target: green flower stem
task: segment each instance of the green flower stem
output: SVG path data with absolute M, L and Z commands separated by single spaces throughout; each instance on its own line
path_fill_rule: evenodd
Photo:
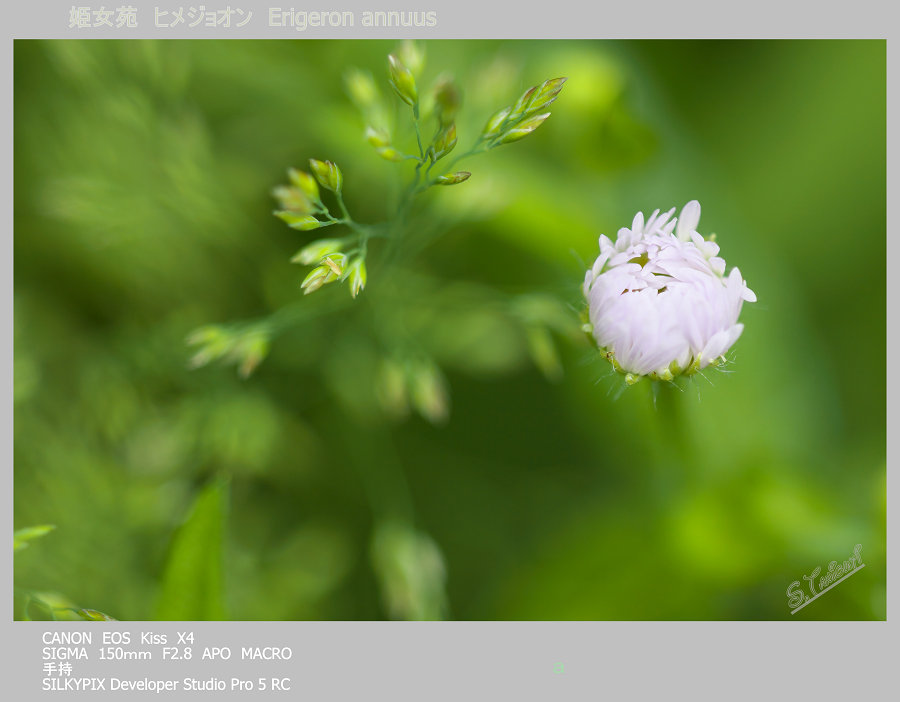
M 655 405 L 659 420 L 660 439 L 661 445 L 671 446 L 673 455 L 687 468 L 691 458 L 692 452 L 690 428 L 686 420 L 684 410 L 684 404 L 687 399 L 683 390 L 672 381 L 651 381 L 657 386 L 653 390 L 655 397 Z
M 360 241 L 360 245 L 364 248 L 368 239 L 379 234 L 374 233 L 373 226 L 363 225 L 353 220 L 347 208 L 343 198 L 342 193 L 338 192 L 335 195 L 341 214 L 341 218 L 336 218 L 326 210 L 322 214 L 327 218 L 327 222 L 322 224 L 323 227 L 335 224 L 343 224 L 347 226 L 359 235 Z
M 416 165 L 414 178 L 402 195 L 395 217 L 391 220 L 388 238 L 391 240 L 387 254 L 387 262 L 393 261 L 400 243 L 400 234 L 406 226 L 408 216 L 415 198 L 436 184 L 437 180 L 430 177 L 430 172 L 437 162 L 429 159 L 429 164 L 424 173 L 425 181 L 421 183 L 422 175 L 421 169 L 425 158 Z M 455 158 L 446 169 L 449 173 L 463 159 L 479 154 L 486 150 L 483 140 L 479 139 L 469 150 Z M 418 120 L 417 123 L 417 137 L 418 135 Z
M 322 290 L 317 293 L 315 302 L 303 299 L 285 305 L 266 317 L 235 325 L 236 330 L 243 332 L 250 330 L 258 330 L 264 332 L 272 339 L 296 325 L 350 306 L 352 300 L 331 290 Z
M 428 167 L 426 168 L 424 176 L 426 181 L 426 184 L 430 186 L 431 182 L 429 180 L 430 173 L 436 162 L 432 159 L 429 163 Z
M 342 214 L 344 221 L 348 223 L 352 222 L 352 219 L 347 208 L 342 195 L 342 192 L 338 191 L 335 194 L 337 202 Z
M 411 208 L 414 197 L 420 192 L 419 185 L 422 162 L 418 162 L 416 166 L 414 179 L 406 189 L 403 194 L 397 209 L 396 215 L 391 221 L 391 230 L 394 231 L 402 226 Z
M 417 99 L 413 107 L 414 124 L 418 147 L 420 164 L 424 162 L 425 156 L 421 135 L 419 112 L 419 101 Z
M 454 158 L 443 170 L 449 173 L 454 171 L 458 163 L 467 158 L 482 153 L 486 151 L 483 140 L 479 139 L 470 149 Z M 437 183 L 437 179 L 429 179 L 430 173 L 436 162 L 432 161 L 426 170 L 425 175 L 425 183 L 416 189 L 415 194 L 423 192 Z
M 354 436 L 354 441 L 342 442 L 348 453 L 349 462 L 358 473 L 374 520 L 400 519 L 408 523 L 414 523 L 414 507 L 410 488 L 392 437 L 388 428 L 383 425 L 359 420 L 339 411 L 329 425 L 340 428 L 340 436 Z

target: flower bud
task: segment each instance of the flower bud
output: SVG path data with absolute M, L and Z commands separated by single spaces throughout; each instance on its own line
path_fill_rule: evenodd
M 313 177 L 308 173 L 291 168 L 288 172 L 289 178 L 292 184 L 299 188 L 310 201 L 316 202 L 320 199 L 318 187 Z
M 308 215 L 295 211 L 281 210 L 277 210 L 272 213 L 290 226 L 301 224 L 313 218 Z
M 450 174 L 440 175 L 435 181 L 435 184 L 440 185 L 454 185 L 468 180 L 471 176 L 470 172 L 461 171 Z
M 392 416 L 397 418 L 406 416 L 409 408 L 409 401 L 407 383 L 407 376 L 404 368 L 400 363 L 386 358 L 382 363 L 377 376 L 375 388 L 377 398 L 383 409 Z
M 440 79 L 435 88 L 435 103 L 438 110 L 440 119 L 442 123 L 447 123 L 452 121 L 455 117 L 459 108 L 460 102 L 460 95 L 459 90 L 451 78 L 445 77 Z
M 373 535 L 370 554 L 373 571 L 376 575 L 388 616 L 392 619 L 417 620 L 444 620 L 447 607 L 447 598 L 445 588 L 447 568 L 443 554 L 437 544 L 426 534 L 401 521 L 383 521 L 376 525 Z
M 482 139 L 490 139 L 500 134 L 501 127 L 508 117 L 512 108 L 508 106 L 495 113 L 488 121 L 482 132 Z
M 412 402 L 419 414 L 433 424 L 443 423 L 447 418 L 449 411 L 449 401 L 443 377 L 438 367 L 430 362 L 423 362 L 414 366 L 410 372 Z
M 281 211 L 291 213 L 298 215 L 309 214 L 313 209 L 313 204 L 304 192 L 300 188 L 284 185 L 275 187 L 272 191 L 272 196 L 278 201 Z M 279 216 L 276 211 L 276 216 Z
M 304 265 L 309 265 L 320 262 L 327 255 L 339 252 L 342 245 L 342 241 L 335 239 L 322 239 L 313 242 L 300 250 L 291 260 L 292 263 L 298 263 Z
M 381 157 L 389 161 L 397 162 L 405 160 L 406 156 L 392 147 L 389 146 L 376 149 L 376 153 Z
M 672 381 L 677 375 L 690 376 L 709 366 L 716 366 L 741 335 L 744 327 L 738 320 L 743 303 L 757 300 L 736 267 L 725 277 L 713 257 L 706 258 L 703 247 L 709 243 L 696 231 L 700 216 L 700 204 L 693 201 L 686 204 L 677 219 L 672 218 L 675 208 L 661 214 L 657 209 L 646 221 L 642 212 L 636 215 L 630 228 L 620 228 L 615 244 L 606 236 L 600 236 L 600 255 L 585 275 L 584 290 L 588 303 L 591 333 L 604 356 L 631 386 L 645 377 L 655 381 Z
M 234 343 L 234 336 L 220 326 L 210 325 L 196 329 L 186 340 L 188 345 L 201 347 L 191 359 L 190 364 L 193 369 L 202 366 L 225 355 L 232 347 Z
M 425 54 L 419 43 L 409 40 L 404 40 L 400 45 L 397 53 L 400 60 L 410 71 L 415 76 L 420 76 L 424 67 L 425 59 Z
M 397 94 L 403 101 L 412 106 L 417 103 L 418 97 L 415 79 L 411 71 L 400 60 L 397 56 L 391 54 L 388 58 L 389 64 L 390 84 Z
M 347 277 L 350 287 L 351 297 L 356 298 L 359 292 L 363 290 L 366 284 L 367 276 L 367 270 L 363 258 L 359 257 L 353 260 L 347 269 Z
M 322 263 L 329 268 L 335 277 L 339 277 L 343 275 L 347 260 L 347 256 L 345 254 L 338 252 L 339 253 L 330 254 L 322 258 Z
M 567 79 L 564 77 L 547 80 L 539 86 L 532 87 L 522 95 L 513 108 L 510 117 L 511 121 L 522 117 L 529 116 L 550 105 L 557 97 Z
M 339 194 L 342 189 L 343 179 L 342 172 L 336 164 L 330 161 L 321 161 L 314 159 L 310 159 L 310 166 L 316 179 L 322 187 Z
M 561 78 L 549 79 L 540 85 L 532 96 L 527 107 L 525 114 L 529 115 L 537 112 L 548 106 L 556 100 L 564 84 L 567 80 L 566 76 Z
M 451 123 L 447 128 L 442 131 L 435 141 L 432 153 L 432 160 L 436 161 L 442 158 L 451 152 L 458 142 L 455 123 Z
M 365 109 L 373 105 L 378 100 L 378 90 L 372 77 L 369 73 L 354 68 L 347 71 L 344 77 L 344 81 L 345 87 L 352 101 L 361 109 Z
M 366 139 L 370 145 L 377 148 L 390 146 L 391 142 L 391 137 L 385 130 L 367 126 L 365 134 Z
M 528 106 L 538 89 L 536 85 L 526 91 L 513 106 L 510 112 L 509 117 L 510 120 L 515 120 L 521 118 L 526 114 Z
M 309 294 L 321 288 L 325 283 L 330 282 L 329 276 L 333 276 L 333 272 L 326 266 L 318 266 L 311 271 L 306 277 L 301 284 L 301 289 L 303 289 L 305 294 Z M 330 279 L 335 279 L 335 276 Z
M 313 216 L 303 216 L 298 218 L 293 221 L 288 222 L 290 228 L 305 231 L 309 231 L 320 227 L 324 224 Z
M 491 146 L 497 146 L 517 141 L 529 135 L 537 129 L 551 114 L 548 112 L 524 120 L 514 127 L 504 132 Z
M 239 375 L 243 378 L 249 377 L 267 355 L 269 347 L 269 340 L 267 335 L 261 332 L 253 332 L 246 335 L 240 342 L 236 352 L 241 361 L 238 370 Z

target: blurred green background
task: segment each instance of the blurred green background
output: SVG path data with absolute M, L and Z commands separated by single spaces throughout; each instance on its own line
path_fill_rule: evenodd
M 379 290 L 389 288 L 375 273 L 353 311 L 295 321 L 250 379 L 221 364 L 190 370 L 186 336 L 199 325 L 257 318 L 298 301 L 303 271 L 288 259 L 309 237 L 272 218 L 271 189 L 310 157 L 335 160 L 344 170 L 346 200 L 359 221 L 379 221 L 411 167 L 381 161 L 363 139 L 363 123 L 344 91 L 342 77 L 351 65 L 371 71 L 387 95 L 386 58 L 394 42 L 242 41 L 16 41 L 15 46 L 15 494 L 15 528 L 53 523 L 56 529 L 15 553 L 16 618 L 48 616 L 44 606 L 89 607 L 120 619 L 885 619 L 885 328 L 886 168 L 885 41 L 698 42 L 429 42 L 424 84 L 449 70 L 464 90 L 459 143 L 471 143 L 487 116 L 545 78 L 570 77 L 548 121 L 530 138 L 465 163 L 472 180 L 425 196 L 417 215 L 450 231 L 415 258 L 416 294 L 401 293 L 385 313 L 410 322 L 445 379 L 450 410 L 445 422 L 386 417 L 376 400 L 381 347 L 370 338 Z M 729 266 L 738 265 L 760 302 L 745 306 L 732 371 L 696 378 L 683 394 L 655 403 L 648 383 L 625 390 L 580 337 L 554 331 L 537 338 L 486 301 L 540 293 L 578 314 L 584 267 L 598 254 L 597 237 L 629 224 L 635 212 L 682 205 L 694 197 L 702 203 L 701 233 L 715 232 Z M 791 617 L 785 590 L 816 567 L 848 558 L 858 543 L 867 567 Z M 565 374 L 553 378 L 555 347 Z

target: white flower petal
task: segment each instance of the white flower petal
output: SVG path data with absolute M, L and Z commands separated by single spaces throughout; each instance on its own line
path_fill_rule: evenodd
M 712 336 L 707 344 L 701 352 L 700 356 L 701 358 L 700 367 L 703 368 L 707 366 L 714 360 L 727 352 L 741 334 L 743 330 L 743 324 L 736 324 L 730 328 L 719 332 Z
M 583 290 L 585 297 L 588 297 L 591 286 L 594 281 L 594 276 L 591 270 L 587 270 L 585 277 L 585 280 L 583 286 Z
M 672 208 L 668 211 L 660 215 L 653 220 L 652 229 L 647 233 L 659 233 L 667 223 L 676 209 Z
M 635 216 L 632 223 L 631 230 L 637 233 L 642 233 L 643 231 L 644 221 L 643 212 L 638 212 Z
M 700 205 L 697 200 L 692 200 L 684 206 L 678 218 L 678 222 L 676 231 L 679 240 L 686 241 L 690 238 L 691 233 L 695 231 L 699 223 L 701 211 Z
M 591 272 L 595 278 L 600 275 L 601 272 L 609 257 L 608 253 L 602 253 L 595 261 L 592 267 Z
M 600 346 L 613 352 L 621 370 L 640 375 L 656 372 L 665 375 L 673 360 L 683 372 L 696 361 L 699 367 L 705 367 L 729 350 L 744 329 L 737 320 L 743 303 L 757 300 L 736 267 L 725 277 L 726 264 L 714 242 L 705 240 L 696 230 L 700 214 L 700 203 L 692 201 L 685 205 L 678 220 L 671 220 L 674 209 L 661 215 L 656 209 L 645 222 L 642 212 L 636 215 L 630 229 L 620 229 L 614 245 L 607 237 L 601 236 L 599 242 L 601 252 L 586 275 L 584 284 L 594 336 Z

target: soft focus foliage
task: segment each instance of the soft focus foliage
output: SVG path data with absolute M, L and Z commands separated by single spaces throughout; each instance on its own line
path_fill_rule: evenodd
M 858 542 L 867 567 L 794 616 L 805 619 L 885 618 L 885 42 L 439 42 L 427 44 L 416 93 L 453 117 L 461 146 L 484 129 L 490 115 L 548 76 L 569 77 L 550 118 L 530 137 L 465 165 L 472 178 L 428 193 L 411 215 L 418 235 L 393 255 L 405 265 L 403 276 L 382 279 L 373 268 L 358 299 L 332 285 L 304 297 L 292 258 L 312 237 L 272 216 L 272 191 L 288 169 L 320 156 L 341 164 L 343 193 L 359 221 L 379 222 L 403 184 L 382 136 L 407 108 L 391 91 L 410 94 L 408 77 L 386 69 L 389 52 L 415 63 L 391 41 L 15 42 L 15 529 L 56 525 L 15 552 L 16 617 L 307 619 L 447 618 L 462 619 L 790 619 L 785 589 L 817 566 L 847 559 Z M 703 202 L 704 232 L 720 232 L 723 254 L 751 283 L 760 301 L 744 310 L 730 374 L 705 371 L 681 394 L 652 396 L 649 382 L 627 389 L 577 331 L 583 276 L 602 232 L 611 233 L 636 213 L 694 200 Z M 359 110 L 374 92 L 386 99 L 365 124 Z M 193 368 L 210 339 L 222 363 Z M 410 151 L 409 135 L 392 133 L 392 148 Z

